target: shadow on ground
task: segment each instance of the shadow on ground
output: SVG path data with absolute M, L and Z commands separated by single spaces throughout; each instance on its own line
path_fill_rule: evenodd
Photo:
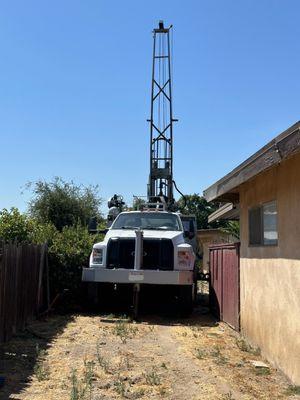
M 56 307 L 66 314 L 54 314 L 45 319 L 32 322 L 25 331 L 17 334 L 8 343 L 0 344 L 0 376 L 5 377 L 5 384 L 0 390 L 0 400 L 15 399 L 21 399 L 23 390 L 27 387 L 33 375 L 44 373 L 38 370 L 40 357 L 49 347 L 55 338 L 61 334 L 68 323 L 72 321 L 77 314 L 101 317 L 106 322 L 116 322 L 116 317 L 121 319 L 130 316 L 132 309 L 132 291 L 124 290 L 111 296 L 99 307 L 92 309 L 87 301 L 83 301 L 79 306 L 63 309 L 62 304 Z M 172 299 L 163 289 L 156 288 L 154 292 L 152 287 L 141 292 L 139 315 L 139 321 L 153 325 L 178 326 L 212 327 L 218 325 L 218 321 L 209 313 L 207 293 L 199 293 L 193 313 L 187 318 L 179 318 L 176 308 Z
M 139 306 L 138 321 L 143 322 L 148 322 L 152 324 L 165 325 L 210 326 L 218 326 L 218 320 L 212 316 L 209 310 L 209 298 L 208 291 L 202 291 L 198 292 L 193 313 L 189 316 L 185 318 L 181 317 L 173 292 L 166 289 L 166 287 L 160 286 L 153 287 L 149 286 L 145 286 L 141 288 Z M 125 286 L 119 290 L 107 293 L 101 298 L 101 292 L 98 305 L 93 305 L 86 303 L 82 312 L 88 315 L 103 315 L 106 323 L 109 322 L 109 314 L 113 315 L 110 322 L 115 323 L 115 317 L 131 317 L 133 309 L 133 289 Z
M 37 372 L 38 365 L 38 359 L 50 345 L 54 338 L 58 336 L 64 329 L 67 324 L 73 319 L 72 315 L 58 315 L 32 322 L 26 330 L 15 335 L 9 342 L 0 344 L 0 376 L 5 377 L 5 382 L 2 388 L 0 388 L 0 400 L 15 399 L 19 399 L 18 394 L 21 394 L 29 383 L 32 375 Z M 43 373 L 43 370 L 38 372 Z

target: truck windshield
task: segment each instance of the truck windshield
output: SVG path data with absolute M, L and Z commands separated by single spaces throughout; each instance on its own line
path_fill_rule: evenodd
M 140 228 L 144 230 L 162 230 L 181 231 L 182 229 L 179 217 L 173 214 L 164 213 L 156 212 L 131 212 L 129 213 L 120 214 L 116 219 L 111 228 L 112 229 L 135 229 Z

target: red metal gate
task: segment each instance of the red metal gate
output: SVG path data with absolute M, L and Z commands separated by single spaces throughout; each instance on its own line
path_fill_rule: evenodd
M 239 316 L 240 312 L 239 289 L 239 255 L 240 243 L 233 243 L 231 244 L 225 244 L 213 245 L 209 247 L 210 261 L 210 307 L 212 312 L 221 320 L 227 323 L 235 329 L 239 330 L 240 325 Z

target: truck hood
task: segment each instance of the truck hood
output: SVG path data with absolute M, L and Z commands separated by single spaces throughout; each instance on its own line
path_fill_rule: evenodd
M 154 238 L 171 239 L 174 243 L 175 244 L 179 244 L 184 242 L 183 233 L 182 231 L 173 231 L 153 230 L 143 230 L 143 234 L 144 238 Z M 113 229 L 115 230 L 109 230 L 106 235 L 103 242 L 101 243 L 107 243 L 109 239 L 114 237 L 127 238 L 134 238 L 136 237 L 135 230 L 117 229 Z

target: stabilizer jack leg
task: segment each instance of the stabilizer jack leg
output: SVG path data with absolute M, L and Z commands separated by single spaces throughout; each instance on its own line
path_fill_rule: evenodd
M 133 319 L 136 320 L 138 319 L 139 305 L 139 300 L 140 288 L 140 284 L 134 284 L 133 289 Z

